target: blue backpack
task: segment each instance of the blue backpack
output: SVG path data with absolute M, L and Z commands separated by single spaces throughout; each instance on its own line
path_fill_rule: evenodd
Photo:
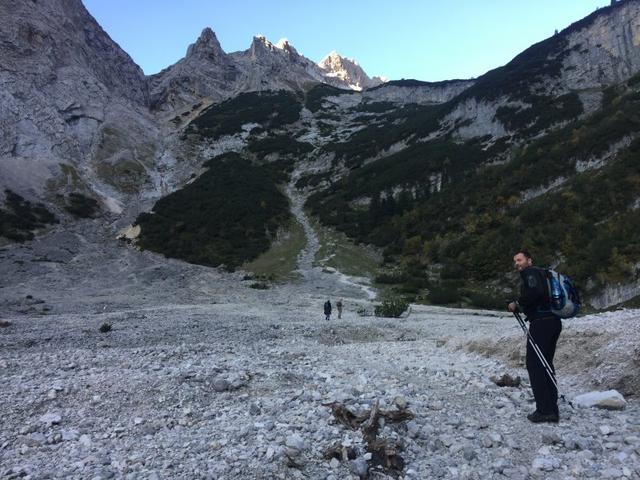
M 564 319 L 574 317 L 578 314 L 581 307 L 581 302 L 578 290 L 575 285 L 569 277 L 553 270 L 547 270 L 546 273 L 547 278 L 551 312 L 559 317 Z

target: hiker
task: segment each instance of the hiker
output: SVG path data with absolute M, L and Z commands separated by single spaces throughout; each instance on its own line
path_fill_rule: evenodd
M 560 318 L 551 312 L 550 300 L 546 272 L 542 269 L 533 266 L 533 258 L 527 250 L 519 250 L 513 258 L 514 266 L 520 273 L 521 281 L 519 299 L 508 304 L 508 310 L 512 312 L 522 311 L 530 325 L 529 330 L 531 337 L 536 344 L 555 375 L 553 360 L 558 339 L 562 329 L 562 324 Z M 537 409 L 526 417 L 533 423 L 549 422 L 554 423 L 559 422 L 558 392 L 553 382 L 545 370 L 544 366 L 538 357 L 530 341 L 528 341 L 526 351 L 526 365 Z
M 341 319 L 343 304 L 342 299 L 339 299 L 336 304 L 336 305 L 338 312 L 338 319 Z
M 327 300 L 324 304 L 324 313 L 326 318 L 325 318 L 328 322 L 330 319 L 330 318 L 332 310 L 332 306 L 330 300 Z

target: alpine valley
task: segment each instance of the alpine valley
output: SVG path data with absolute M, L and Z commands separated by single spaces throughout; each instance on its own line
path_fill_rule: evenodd
M 205 28 L 180 61 L 150 77 L 104 32 L 79 0 L 0 0 L 0 479 L 253 480 L 559 480 L 640 478 L 640 15 L 640 0 L 615 1 L 480 77 L 439 82 L 370 78 L 356 61 L 332 52 L 315 64 L 287 42 L 256 36 L 246 51 L 225 53 L 212 29 Z M 586 302 L 579 316 L 564 321 L 548 374 L 559 390 L 558 416 L 542 424 L 528 380 L 527 340 L 503 301 L 513 299 L 519 278 L 512 268 L 513 253 L 524 246 L 534 252 L 536 265 L 551 266 L 574 279 Z
M 256 35 L 247 51 L 224 53 L 213 30 L 205 28 L 180 61 L 148 77 L 93 19 L 79 0 L 17 1 L 0 1 L 0 236 L 3 243 L 24 242 L 57 229 L 95 229 L 109 243 L 119 235 L 140 248 L 199 265 L 254 271 L 286 283 L 296 264 L 283 273 L 259 263 L 277 249 L 298 253 L 317 231 L 325 254 L 309 260 L 344 271 L 354 266 L 340 263 L 348 250 L 373 263 L 357 272 L 412 302 L 500 309 L 515 284 L 511 254 L 521 246 L 536 252 L 536 263 L 553 266 L 574 278 L 592 309 L 638 304 L 640 292 L 640 0 L 623 0 L 598 10 L 478 78 L 437 82 L 370 78 L 356 62 L 333 52 L 317 64 L 303 56 L 286 39 L 275 43 Z

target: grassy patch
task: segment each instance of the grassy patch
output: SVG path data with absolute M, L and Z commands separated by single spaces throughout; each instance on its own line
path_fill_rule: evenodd
M 320 248 L 316 256 L 316 262 L 334 268 L 347 275 L 374 278 L 379 267 L 380 260 L 376 254 L 363 246 L 357 244 L 350 239 L 343 233 L 322 225 L 315 220 L 311 220 L 313 226 L 317 233 L 320 245 Z
M 266 276 L 274 278 L 278 281 L 293 278 L 295 275 L 294 271 L 297 267 L 297 257 L 300 251 L 304 248 L 306 241 L 303 228 L 295 219 L 292 218 L 286 230 L 277 240 L 272 243 L 271 248 L 252 261 L 243 265 L 243 269 L 251 272 L 258 276 Z

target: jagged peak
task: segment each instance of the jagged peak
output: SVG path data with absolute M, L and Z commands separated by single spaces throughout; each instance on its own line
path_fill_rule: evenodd
M 224 51 L 222 49 L 215 33 L 210 27 L 205 27 L 202 31 L 196 42 L 188 47 L 187 56 L 193 55 L 197 53 L 202 53 L 213 54 L 216 56 L 224 55 Z
M 258 34 L 253 37 L 252 46 L 255 45 L 260 45 L 265 46 L 271 49 L 274 47 L 273 43 L 268 40 L 265 36 L 261 34 Z
M 323 58 L 323 59 L 317 64 L 321 66 L 331 64 L 342 64 L 346 62 L 351 63 L 359 67 L 359 63 L 354 59 L 348 58 L 341 55 L 335 50 L 333 50 Z
M 281 38 L 276 44 L 275 46 L 280 49 L 284 49 L 292 46 L 287 38 Z
M 285 38 L 282 38 L 276 43 L 275 47 L 286 53 L 290 54 L 291 55 L 299 55 L 297 51 L 294 47 L 289 41 L 289 40 Z

